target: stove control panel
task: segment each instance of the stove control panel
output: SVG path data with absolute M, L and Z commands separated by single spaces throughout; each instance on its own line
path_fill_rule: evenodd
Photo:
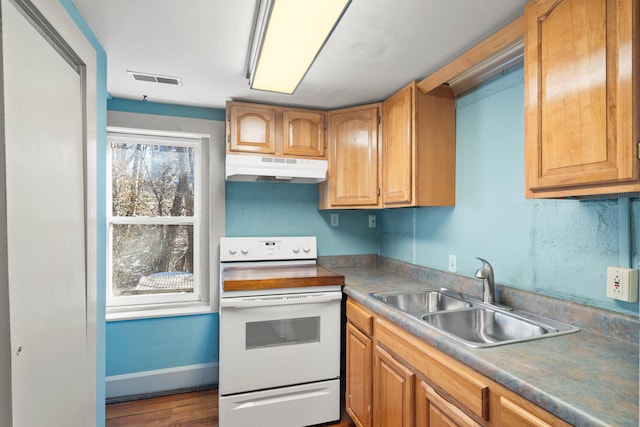
M 220 241 L 220 262 L 247 261 L 288 260 L 294 260 L 317 259 L 316 236 L 303 236 L 299 237 L 223 237 Z

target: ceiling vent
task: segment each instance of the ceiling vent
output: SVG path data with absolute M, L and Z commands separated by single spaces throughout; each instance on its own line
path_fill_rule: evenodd
M 136 72 L 130 71 L 126 71 L 134 80 L 138 81 L 142 81 L 167 84 L 181 86 L 182 84 L 181 78 L 168 76 L 164 76 L 152 74 Z

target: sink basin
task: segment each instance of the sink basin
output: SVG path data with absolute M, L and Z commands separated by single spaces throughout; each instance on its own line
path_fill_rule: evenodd
M 416 317 L 421 318 L 424 314 L 437 312 L 470 308 L 471 304 L 463 299 L 453 296 L 445 291 L 435 290 L 420 290 L 422 291 L 398 292 L 384 292 L 370 294 L 375 298 L 384 303 L 390 306 Z
M 526 341 L 574 332 L 580 329 L 548 319 L 544 319 L 526 314 L 528 318 L 509 312 L 504 312 L 484 307 L 475 307 L 464 311 L 436 313 L 423 316 L 423 320 L 437 329 L 454 338 L 474 347 L 487 347 Z
M 489 347 L 550 337 L 580 331 L 577 327 L 520 310 L 515 310 L 473 299 L 444 288 L 433 288 L 420 290 L 379 292 L 369 294 L 374 298 L 423 322 L 427 325 L 465 344 L 474 347 Z

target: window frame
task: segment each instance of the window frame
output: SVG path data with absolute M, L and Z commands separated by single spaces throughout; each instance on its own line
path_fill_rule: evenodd
M 209 246 L 207 237 L 208 229 L 205 223 L 208 219 L 208 206 L 209 202 L 208 191 L 208 136 L 179 132 L 142 130 L 107 127 L 107 162 L 106 179 L 107 193 L 106 210 L 107 241 L 106 278 L 106 306 L 108 316 L 114 318 L 143 317 L 149 316 L 149 310 L 155 310 L 156 314 L 177 311 L 186 313 L 210 311 L 209 300 Z M 113 215 L 112 184 L 112 142 L 122 142 L 134 144 L 157 145 L 188 147 L 194 149 L 194 217 L 181 216 L 177 217 L 122 217 Z M 190 293 L 173 293 L 149 295 L 112 296 L 112 260 L 113 226 L 119 224 L 150 225 L 193 225 L 194 258 L 193 264 L 194 291 Z

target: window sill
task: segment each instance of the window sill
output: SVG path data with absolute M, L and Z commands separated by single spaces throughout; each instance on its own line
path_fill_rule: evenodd
M 119 307 L 107 307 L 106 314 L 106 322 L 116 321 L 142 319 L 148 318 L 171 317 L 193 315 L 212 313 L 214 312 L 209 302 L 197 302 L 195 303 L 185 303 L 163 304 L 146 305 Z

